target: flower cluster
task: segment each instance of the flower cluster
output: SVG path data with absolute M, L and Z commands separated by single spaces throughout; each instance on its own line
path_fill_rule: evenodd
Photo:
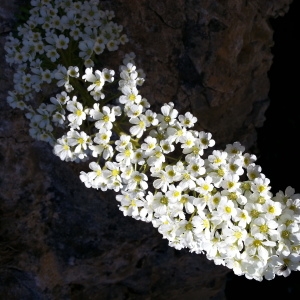
M 151 110 L 149 102 L 138 91 L 145 81 L 144 71 L 136 69 L 133 53 L 126 55 L 119 69 L 117 84 L 115 71 L 105 68 L 99 69 L 93 63 L 93 53 L 99 54 L 106 48 L 113 51 L 125 38 L 119 35 L 121 27 L 111 22 L 112 12 L 97 11 L 94 1 L 76 2 L 52 1 L 55 5 L 51 6 L 49 1 L 34 0 L 32 14 L 26 25 L 18 30 L 20 38 L 9 36 L 7 44 L 7 61 L 19 65 L 14 79 L 15 91 L 10 93 L 8 101 L 12 106 L 26 110 L 26 115 L 30 122 L 30 133 L 32 137 L 49 142 L 53 147 L 53 153 L 63 161 L 88 162 L 89 171 L 81 171 L 80 178 L 87 188 L 116 191 L 119 208 L 125 216 L 130 216 L 140 221 L 151 223 L 171 245 L 179 250 L 185 248 L 196 253 L 205 253 L 208 259 L 232 269 L 234 273 L 255 280 L 272 279 L 277 275 L 288 276 L 292 271 L 300 270 L 300 196 L 290 187 L 273 195 L 271 191 L 270 180 L 263 174 L 260 166 L 256 164 L 256 156 L 245 152 L 245 148 L 238 142 L 226 146 L 225 150 L 215 150 L 211 133 L 193 130 L 197 118 L 190 113 L 180 114 L 172 102 L 164 104 L 158 113 Z M 52 95 L 47 103 L 43 102 L 35 111 L 28 103 L 33 102 L 32 91 L 43 91 L 43 82 L 50 83 L 56 78 L 56 85 L 64 89 Z M 76 63 L 63 60 L 63 50 L 70 44 L 69 37 L 78 48 Z M 61 62 L 52 70 L 41 68 L 48 57 L 52 63 Z M 62 17 L 57 17 L 60 11 L 66 11 Z M 45 31 L 45 35 L 35 28 L 41 28 Z M 84 24 L 84 30 L 77 30 Z M 78 62 L 79 57 L 83 63 Z
M 33 138 L 51 143 L 55 140 L 52 133 L 55 127 L 63 127 L 64 121 L 64 110 L 60 107 L 65 101 L 63 92 L 59 99 L 51 98 L 51 103 L 46 105 L 43 100 L 54 91 L 48 88 L 51 83 L 56 83 L 58 87 L 64 87 L 67 93 L 79 88 L 81 85 L 73 86 L 72 81 L 79 76 L 79 72 L 83 67 L 92 68 L 98 60 L 98 56 L 106 50 L 111 51 L 117 50 L 120 44 L 125 44 L 128 40 L 127 36 L 122 33 L 123 27 L 113 22 L 114 15 L 113 11 L 99 9 L 99 0 L 80 1 L 48 0 L 31 0 L 32 7 L 29 12 L 30 16 L 25 24 L 18 27 L 16 35 L 10 34 L 7 38 L 5 46 L 6 60 L 10 64 L 16 67 L 13 80 L 14 90 L 9 92 L 7 101 L 11 107 L 29 111 L 26 115 L 30 121 L 30 134 Z M 99 81 L 99 74 L 95 74 L 96 78 L 90 78 L 87 73 L 87 80 L 95 84 L 89 88 L 95 100 L 103 99 L 103 94 L 97 93 L 104 83 Z M 102 78 L 109 82 L 113 79 L 113 73 L 107 70 L 103 70 Z M 37 93 L 44 94 L 41 103 L 37 103 Z M 81 118 L 77 118 L 79 123 L 84 114 Z M 77 107 L 73 105 L 71 109 Z M 72 67 L 73 63 L 77 65 Z

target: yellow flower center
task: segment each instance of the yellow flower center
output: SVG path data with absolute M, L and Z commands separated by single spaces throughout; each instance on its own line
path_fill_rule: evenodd
M 281 235 L 284 239 L 288 239 L 290 234 L 290 232 L 286 230 L 282 231 Z
M 142 178 L 141 177 L 140 175 L 136 175 L 135 174 L 134 179 L 138 184 L 140 182 Z
M 185 226 L 185 229 L 189 231 L 193 229 L 193 225 L 191 223 L 187 223 Z
M 103 121 L 105 122 L 109 122 L 109 117 L 110 116 L 106 115 L 104 116 L 103 117 Z
M 77 140 L 79 144 L 83 144 L 84 143 L 84 139 L 82 138 L 78 138 L 78 140 Z
M 113 170 L 112 170 L 111 174 L 113 175 L 111 176 L 115 176 L 119 175 L 119 170 L 115 169 Z
M 167 205 L 168 203 L 168 198 L 164 196 L 160 199 L 160 203 L 164 205 Z
M 135 101 L 136 100 L 136 96 L 134 94 L 130 94 L 129 97 L 130 102 L 131 101 Z
M 268 231 L 268 227 L 265 223 L 264 225 L 261 225 L 260 228 L 260 232 L 265 233 L 269 232 Z
M 127 157 L 130 157 L 131 155 L 131 151 L 128 149 L 124 151 L 124 155 Z
M 261 241 L 259 240 L 254 240 L 253 243 L 254 246 L 257 247 L 261 246 Z
M 269 213 L 274 214 L 275 212 L 275 207 L 274 206 L 270 206 L 268 209 L 268 211 Z
M 180 202 L 184 204 L 188 202 L 188 198 L 186 197 L 182 197 L 180 200 Z
M 171 117 L 169 116 L 165 116 L 164 119 L 165 122 L 169 123 L 171 121 Z
M 262 185 L 261 184 L 258 188 L 258 190 L 260 193 L 266 190 L 266 186 Z
M 259 211 L 258 211 L 255 209 L 253 209 L 250 214 L 253 218 L 256 218 L 260 215 Z
M 225 207 L 226 214 L 227 213 L 231 213 L 232 210 L 231 207 L 227 207 L 229 206 Z

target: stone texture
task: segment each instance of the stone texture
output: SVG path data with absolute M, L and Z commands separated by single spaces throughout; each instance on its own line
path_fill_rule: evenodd
M 15 1 L 2 0 L 0 10 L 0 55 L 1 59 L 0 97 L 0 299 L 7 299 L 159 299 L 224 299 L 227 269 L 221 266 L 216 266 L 202 255 L 171 249 L 151 225 L 124 217 L 117 207 L 114 194 L 86 189 L 78 177 L 80 166 L 61 162 L 46 144 L 33 141 L 28 134 L 28 125 L 22 113 L 11 109 L 5 101 L 7 91 L 12 88 L 12 69 L 5 63 L 3 47 L 6 35 L 12 30 L 16 12 L 29 1 Z M 133 50 L 137 55 L 137 64 L 146 71 L 146 82 L 141 92 L 158 112 L 162 103 L 173 101 L 180 112 L 191 111 L 199 118 L 196 129 L 210 131 L 220 147 L 237 140 L 249 148 L 255 146 L 256 128 L 262 126 L 265 118 L 264 113 L 269 103 L 268 97 L 269 83 L 267 74 L 272 62 L 270 48 L 273 44 L 272 30 L 267 20 L 286 13 L 292 0 L 248 1 L 244 0 L 216 1 L 199 1 L 118 0 L 114 1 L 103 1 L 106 7 L 114 10 L 119 23 L 124 25 L 131 42 L 120 50 L 120 56 Z M 118 65 L 119 61 L 107 61 L 112 65 Z
M 119 0 L 114 2 L 117 8 L 116 14 L 126 29 L 132 41 L 127 47 L 136 53 L 141 59 L 141 64 L 147 75 L 147 80 L 143 88 L 143 94 L 152 103 L 157 104 L 157 110 L 162 103 L 171 101 L 175 102 L 180 111 L 192 111 L 198 118 L 198 124 L 196 129 L 210 131 L 220 147 L 230 142 L 238 140 L 249 148 L 255 143 L 256 137 L 255 128 L 262 126 L 264 119 L 264 113 L 269 104 L 268 94 L 269 88 L 269 82 L 267 74 L 272 62 L 272 55 L 269 48 L 273 46 L 272 31 L 268 19 L 285 13 L 288 9 L 288 5 L 292 1 L 195 1 L 191 0 L 167 1 L 131 1 Z

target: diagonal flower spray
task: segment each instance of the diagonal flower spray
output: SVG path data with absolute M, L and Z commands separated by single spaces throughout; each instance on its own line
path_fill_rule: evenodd
M 260 166 L 255 164 L 256 156 L 245 152 L 245 148 L 238 142 L 227 145 L 225 150 L 213 150 L 210 155 L 205 155 L 205 150 L 216 145 L 210 133 L 191 129 L 198 119 L 189 112 L 180 115 L 172 102 L 164 104 L 159 113 L 152 111 L 149 102 L 138 92 L 146 79 L 143 70 L 135 68 L 135 53 L 126 54 L 119 68 L 118 79 L 114 70 L 103 68 L 98 71 L 99 57 L 104 51 L 115 51 L 128 41 L 126 34 L 122 34 L 123 27 L 113 22 L 114 12 L 101 9 L 101 1 L 32 0 L 28 21 L 17 28 L 16 33 L 8 36 L 5 46 L 7 63 L 15 66 L 14 91 L 10 91 L 6 101 L 11 107 L 23 110 L 30 123 L 29 133 L 34 139 L 47 142 L 53 147 L 53 153 L 66 162 L 89 162 L 89 172 L 80 171 L 80 179 L 87 188 L 116 191 L 119 208 L 125 216 L 130 216 L 138 220 L 151 223 L 169 241 L 169 245 L 179 250 L 185 248 L 196 253 L 205 253 L 208 259 L 232 269 L 236 275 L 245 275 L 248 279 L 271 280 L 277 275 L 288 276 L 292 271 L 300 270 L 300 197 L 291 186 L 273 196 L 270 190 L 270 180 L 263 174 Z

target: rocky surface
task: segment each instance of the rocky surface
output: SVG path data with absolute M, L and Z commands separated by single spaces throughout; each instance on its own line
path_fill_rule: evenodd
M 0 10 L 0 55 L 1 59 L 0 97 L 0 299 L 7 299 L 165 299 L 225 299 L 224 289 L 228 270 L 209 261 L 204 256 L 171 249 L 151 225 L 124 217 L 117 207 L 114 194 L 86 189 L 78 178 L 79 166 L 64 163 L 52 155 L 51 149 L 45 144 L 33 141 L 28 134 L 28 125 L 21 111 L 12 110 L 6 103 L 6 93 L 12 86 L 12 69 L 5 63 L 3 47 L 6 35 L 12 30 L 16 14 L 28 1 L 16 1 L 2 0 Z M 264 125 L 265 111 L 269 104 L 268 96 L 269 84 L 267 73 L 272 63 L 273 31 L 267 20 L 286 14 L 291 0 L 248 1 L 244 0 L 217 1 L 199 1 L 117 0 L 104 2 L 107 7 L 115 11 L 118 22 L 123 24 L 131 42 L 120 50 L 120 58 L 123 53 L 133 51 L 137 54 L 139 66 L 145 70 L 147 77 L 142 93 L 157 110 L 164 103 L 172 101 L 181 112 L 189 110 L 199 118 L 196 129 L 210 131 L 220 147 L 237 140 L 250 148 L 256 144 L 256 128 Z

